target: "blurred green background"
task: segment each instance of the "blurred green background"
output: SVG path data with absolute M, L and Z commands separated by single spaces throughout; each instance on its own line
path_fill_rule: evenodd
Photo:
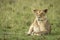
M 0 40 L 60 40 L 60 0 L 0 0 Z M 48 8 L 48 13 L 45 15 L 48 16 L 48 19 L 51 24 L 52 29 L 51 34 L 47 35 L 37 36 L 27 36 L 26 33 L 28 31 L 29 27 L 35 18 L 35 16 L 32 10 L 35 9 L 41 9 L 41 10 L 46 8 L 47 8 Z

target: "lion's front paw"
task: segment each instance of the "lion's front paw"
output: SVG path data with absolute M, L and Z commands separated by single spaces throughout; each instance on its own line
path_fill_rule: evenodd
M 30 36 L 32 34 L 28 33 L 27 32 L 27 36 Z
M 26 34 L 29 36 L 32 34 L 28 33 Z

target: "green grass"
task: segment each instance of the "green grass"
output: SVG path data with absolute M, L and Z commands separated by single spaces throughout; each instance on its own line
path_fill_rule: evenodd
M 0 0 L 0 40 L 60 40 L 60 0 Z M 37 36 L 27 36 L 26 33 L 28 31 L 29 27 L 33 21 L 35 17 L 35 16 L 32 10 L 35 9 L 46 9 L 44 8 L 48 8 L 48 13 L 45 15 L 48 16 L 48 19 L 51 24 L 52 31 L 51 34 L 47 35 Z

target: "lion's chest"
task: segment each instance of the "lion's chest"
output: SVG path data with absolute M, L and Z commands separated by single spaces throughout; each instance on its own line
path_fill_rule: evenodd
M 45 24 L 44 22 L 40 22 L 41 21 L 37 22 L 39 24 L 35 24 L 34 28 L 33 26 L 33 31 L 35 32 L 46 31 Z
M 35 26 L 34 29 L 33 27 L 34 32 L 40 32 L 40 28 Z
M 40 28 L 40 31 L 46 31 L 46 25 L 45 27 L 46 23 L 45 25 L 46 22 L 44 21 L 40 22 L 42 21 L 38 21 L 38 24 Z

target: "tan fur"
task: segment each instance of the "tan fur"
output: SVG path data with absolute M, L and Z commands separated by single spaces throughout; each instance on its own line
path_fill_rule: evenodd
M 51 27 L 45 15 L 47 11 L 47 9 L 41 10 L 36 10 L 38 9 L 34 10 L 33 10 L 36 16 L 36 17 L 34 21 L 31 25 L 27 34 L 30 35 L 36 35 L 47 34 L 51 32 Z

